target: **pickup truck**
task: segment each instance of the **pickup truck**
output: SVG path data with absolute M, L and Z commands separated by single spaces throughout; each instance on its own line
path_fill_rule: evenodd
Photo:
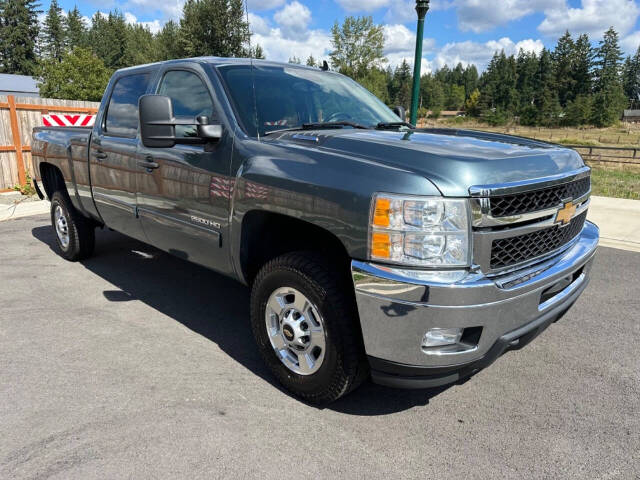
M 51 219 L 60 254 L 71 262 L 85 259 L 93 253 L 96 227 L 107 227 L 239 281 L 251 288 L 250 323 L 260 353 L 271 372 L 288 390 L 308 403 L 327 404 L 351 391 L 368 378 L 390 387 L 429 388 L 463 381 L 509 350 L 521 348 L 566 313 L 586 288 L 599 237 L 599 228 L 586 220 L 591 191 L 590 170 L 575 150 L 524 138 L 475 131 L 415 128 L 353 80 L 329 70 L 263 61 L 206 57 L 165 62 L 118 70 L 110 80 L 92 128 L 35 127 L 32 149 L 36 170 L 35 187 L 51 201 Z

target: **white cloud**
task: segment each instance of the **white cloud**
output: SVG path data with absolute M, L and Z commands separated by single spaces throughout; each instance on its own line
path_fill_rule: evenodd
M 273 9 L 282 6 L 285 2 L 285 0 L 247 0 L 249 9 L 254 11 L 267 10 Z
M 124 4 L 138 12 L 152 12 L 161 11 L 165 18 L 177 20 L 181 16 L 183 7 L 185 0 L 171 0 L 167 1 L 149 0 L 129 0 Z
M 308 26 L 311 21 L 311 11 L 307 7 L 296 0 L 286 5 L 283 9 L 278 11 L 274 16 L 274 20 L 279 24 L 282 30 L 282 34 L 286 37 L 294 39 L 300 39 L 306 36 L 308 32 Z
M 611 25 L 623 36 L 632 30 L 640 14 L 640 9 L 634 0 L 582 0 L 580 8 L 571 8 L 563 1 L 561 5 L 546 10 L 546 17 L 538 28 L 541 33 L 552 38 L 559 38 L 567 29 L 573 34 L 587 33 L 593 38 L 599 38 Z
M 621 44 L 624 51 L 629 54 L 635 54 L 640 46 L 640 31 L 635 31 L 622 39 Z
M 384 53 L 393 69 L 405 60 L 412 66 L 414 62 L 416 35 L 405 26 L 401 24 L 384 25 L 385 47 Z M 423 51 L 425 54 L 431 52 L 435 45 L 435 40 L 430 38 L 425 38 L 423 42 Z M 430 62 L 423 58 L 422 67 L 423 71 L 430 71 L 431 67 Z
M 372 12 L 381 8 L 389 5 L 393 0 L 336 0 L 337 3 L 341 5 L 343 9 L 349 12 Z
M 159 32 L 162 28 L 163 24 L 157 19 L 150 21 L 146 21 L 138 22 L 137 17 L 130 12 L 124 12 L 124 18 L 127 23 L 133 25 L 137 24 L 145 27 L 149 29 L 154 34 Z
M 394 0 L 389 6 L 384 18 L 386 22 L 393 24 L 396 23 L 404 24 L 417 22 L 417 14 L 415 8 L 415 0 Z M 451 8 L 453 5 L 453 0 L 432 0 L 429 11 L 444 10 Z
M 507 55 L 516 54 L 521 50 L 532 51 L 537 53 L 541 52 L 544 47 L 543 43 L 539 40 L 528 39 L 515 43 L 509 38 L 505 37 L 498 40 L 492 40 L 485 43 L 479 43 L 470 41 L 451 43 L 445 45 L 437 54 L 434 61 L 436 67 L 440 68 L 445 65 L 454 66 L 461 62 L 465 66 L 471 64 L 475 64 L 480 70 L 484 70 L 491 59 L 495 52 L 504 50 Z
M 486 0 L 455 0 L 454 6 L 457 8 L 459 28 L 464 31 L 471 31 L 479 33 L 491 30 L 496 27 L 522 18 L 538 11 L 542 11 L 561 7 L 565 4 L 565 0 L 502 0 L 493 5 L 489 4 Z
M 251 32 L 255 34 L 259 34 L 268 35 L 270 29 L 268 21 L 262 17 L 257 15 L 250 12 L 249 15 L 249 23 Z
M 312 30 L 308 31 L 306 36 L 295 39 L 284 36 L 280 28 L 272 28 L 268 34 L 255 34 L 251 40 L 254 45 L 259 44 L 265 52 L 266 59 L 285 62 L 294 56 L 303 60 L 303 63 L 311 54 L 318 60 L 328 59 L 328 55 L 331 49 L 331 41 L 329 33 L 323 30 Z

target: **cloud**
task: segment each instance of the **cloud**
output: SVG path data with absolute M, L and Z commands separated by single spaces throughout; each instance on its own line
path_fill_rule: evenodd
M 306 36 L 308 32 L 308 27 L 311 20 L 311 11 L 307 7 L 296 0 L 286 5 L 283 9 L 278 11 L 274 16 L 274 20 L 280 25 L 282 33 L 285 37 L 296 39 L 300 39 Z
M 415 10 L 415 0 L 394 0 L 390 5 L 384 17 L 385 21 L 392 24 L 404 24 L 417 22 L 417 14 Z M 453 0 L 432 0 L 429 11 L 446 10 L 453 6 Z
M 389 5 L 393 0 L 336 0 L 337 3 L 342 6 L 343 9 L 349 12 L 372 12 L 381 8 Z
M 442 68 L 445 64 L 449 66 L 454 66 L 461 62 L 465 66 L 471 64 L 475 64 L 480 70 L 484 70 L 491 59 L 495 52 L 504 50 L 507 55 L 516 54 L 521 50 L 530 51 L 538 53 L 545 47 L 542 41 L 530 39 L 520 41 L 516 43 L 509 38 L 505 37 L 498 40 L 493 40 L 483 43 L 479 43 L 470 41 L 450 43 L 446 44 L 437 54 L 433 62 L 437 68 Z
M 250 12 L 249 15 L 249 21 L 250 29 L 252 33 L 257 34 L 268 35 L 270 31 L 270 27 L 267 20 L 260 16 Z
M 138 22 L 137 17 L 130 12 L 124 12 L 124 18 L 127 23 L 133 25 L 140 25 L 149 29 L 153 34 L 158 33 L 162 29 L 163 23 L 156 19 L 152 21 L 146 21 Z
M 622 39 L 621 44 L 624 51 L 629 54 L 635 54 L 640 46 L 640 31 L 635 31 Z
M 328 32 L 323 30 L 310 30 L 303 38 L 292 38 L 285 36 L 280 28 L 271 28 L 268 34 L 255 34 L 251 40 L 254 45 L 259 44 L 265 52 L 266 59 L 285 62 L 294 56 L 299 58 L 304 61 L 312 54 L 317 60 L 328 59 L 328 55 L 331 49 L 331 38 Z
M 163 17 L 167 19 L 177 19 L 181 16 L 183 7 L 185 0 L 171 0 L 167 1 L 149 0 L 128 0 L 125 5 L 137 12 L 143 12 L 148 15 L 151 12 L 161 12 Z
M 539 11 L 544 11 L 548 9 L 560 8 L 565 4 L 565 0 L 502 0 L 496 5 L 492 5 L 484 0 L 454 0 L 454 5 L 457 11 L 459 27 L 464 31 L 471 31 L 475 33 L 485 32 L 515 20 L 518 20 Z
M 640 9 L 634 0 L 582 0 L 580 8 L 571 8 L 563 1 L 561 5 L 545 10 L 546 17 L 537 29 L 544 35 L 553 38 L 559 38 L 567 29 L 573 34 L 587 33 L 593 38 L 600 38 L 611 25 L 623 36 L 633 29 L 640 14 Z
M 416 35 L 405 26 L 401 24 L 384 25 L 385 47 L 384 53 L 393 69 L 405 59 L 410 65 L 414 65 Z M 435 45 L 435 40 L 430 38 L 425 38 L 423 42 L 423 52 L 426 54 L 431 52 Z M 431 70 L 430 62 L 423 58 L 422 68 Z

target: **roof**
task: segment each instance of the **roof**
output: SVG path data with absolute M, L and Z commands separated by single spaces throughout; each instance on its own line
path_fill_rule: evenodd
M 4 94 L 23 94 L 38 95 L 39 91 L 36 79 L 33 77 L 21 75 L 5 74 L 0 74 L 0 91 Z
M 232 58 L 205 56 L 203 57 L 197 57 L 169 60 L 165 61 L 127 67 L 118 70 L 118 72 L 124 72 L 145 67 L 186 62 L 191 62 L 203 64 L 210 64 L 215 66 L 232 65 L 248 65 L 273 66 L 283 66 L 308 69 L 318 70 L 318 67 L 310 67 L 305 65 L 267 60 L 244 58 Z

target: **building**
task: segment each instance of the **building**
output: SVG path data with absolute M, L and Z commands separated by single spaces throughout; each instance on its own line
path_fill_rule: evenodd
M 0 74 L 0 95 L 14 95 L 18 97 L 39 97 L 39 91 L 36 79 L 30 76 L 7 74 Z
M 640 123 L 640 110 L 624 110 L 622 121 L 626 122 L 635 123 Z

